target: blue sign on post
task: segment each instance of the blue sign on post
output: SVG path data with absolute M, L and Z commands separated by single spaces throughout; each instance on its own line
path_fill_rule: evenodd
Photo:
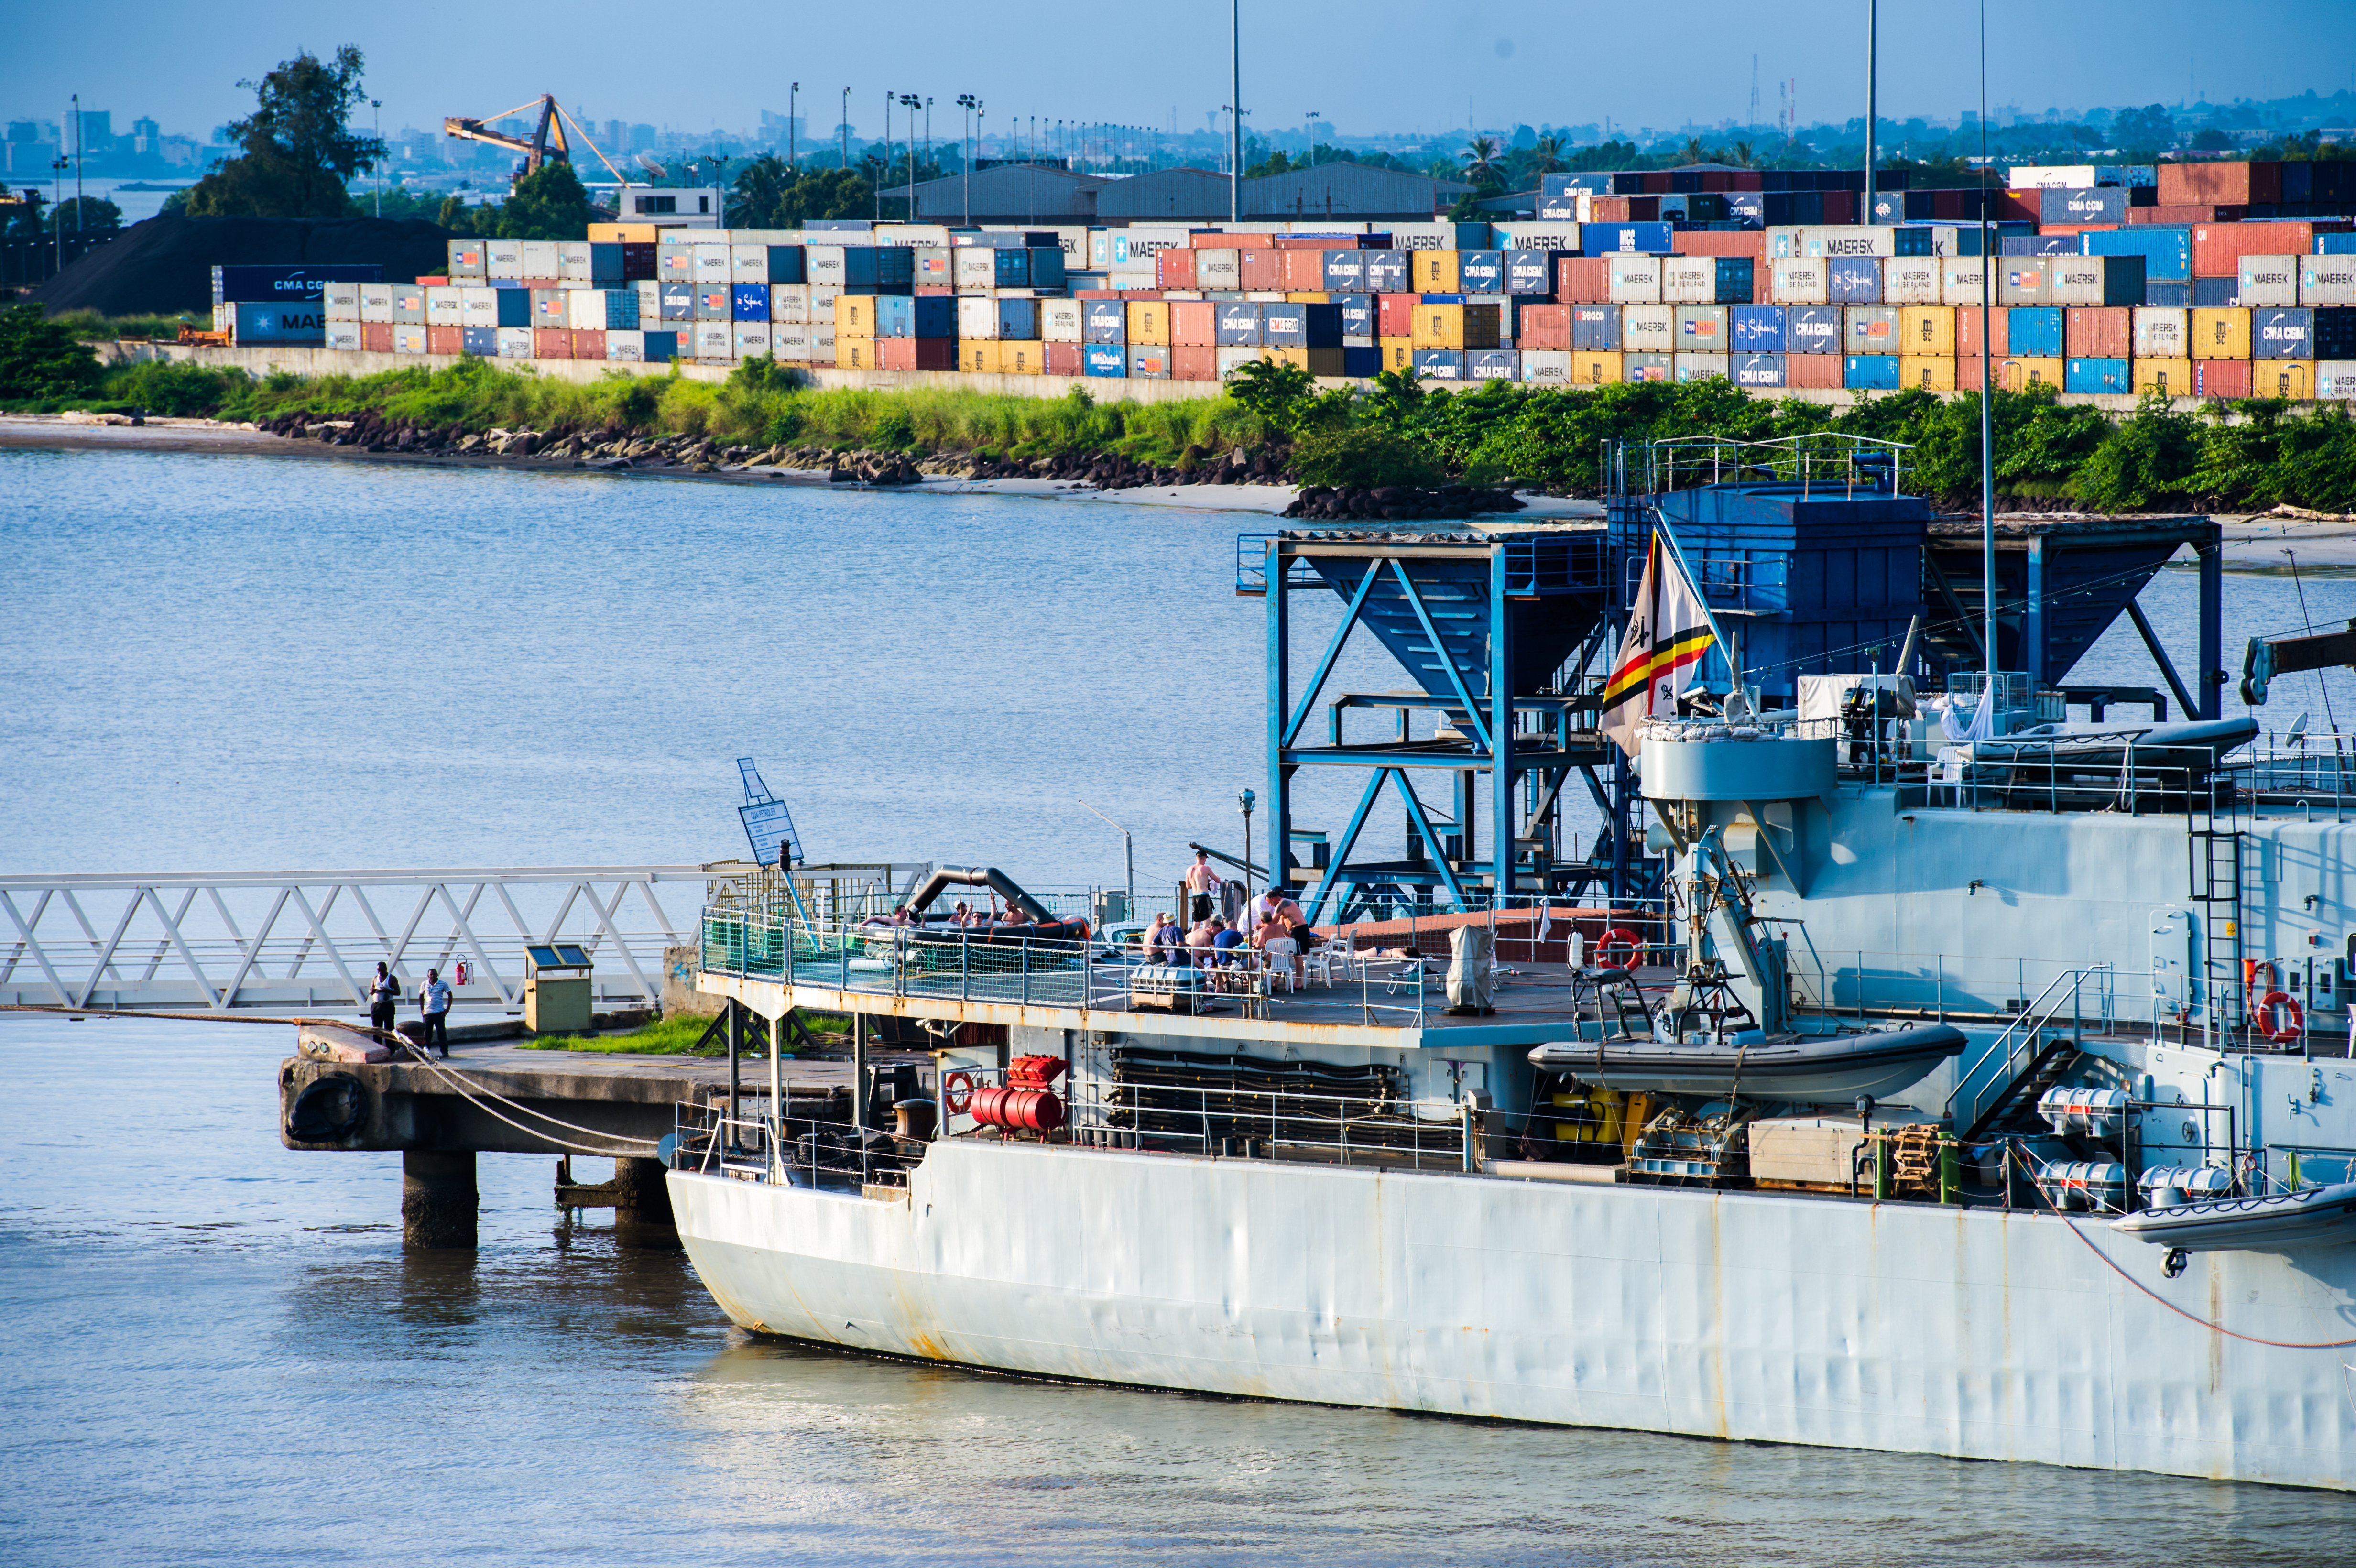
M 791 863 L 799 863 L 805 858 L 787 805 L 770 795 L 749 756 L 736 759 L 748 802 L 738 809 L 756 864 L 777 865 L 782 844 Z

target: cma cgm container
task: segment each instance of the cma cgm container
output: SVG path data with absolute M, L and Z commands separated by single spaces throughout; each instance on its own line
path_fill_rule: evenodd
M 1419 379 L 1437 380 L 1461 380 L 1464 379 L 1464 353 L 1462 349 L 1418 348 L 1413 353 L 1413 368 Z
M 2318 357 L 2315 347 L 2315 311 L 2300 308 L 2254 309 L 2251 313 L 2251 357 L 2253 360 L 2303 360 Z
M 219 304 L 278 302 L 290 303 L 322 300 L 327 283 L 383 283 L 382 267 L 377 265 L 298 266 L 220 265 L 211 268 L 212 304 Z
M 1786 313 L 1786 352 L 1794 355 L 1842 355 L 1845 351 L 1843 308 L 1830 305 L 1791 306 Z
M 1786 358 L 1780 353 L 1740 354 L 1731 357 L 1729 379 L 1738 386 L 1762 389 L 1779 389 L 1787 386 Z

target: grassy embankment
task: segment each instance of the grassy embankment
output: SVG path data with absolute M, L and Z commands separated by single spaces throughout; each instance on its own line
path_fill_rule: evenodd
M 712 1020 L 707 1016 L 685 1015 L 661 1019 L 631 1031 L 584 1036 L 552 1036 L 523 1041 L 523 1049 L 611 1054 L 690 1055 L 725 1057 L 725 1044 L 717 1042 L 699 1051 L 694 1047 Z M 838 1017 L 805 1014 L 802 1020 L 813 1034 L 830 1038 L 848 1032 L 849 1019 Z M 766 1055 L 766 1039 L 754 1047 L 756 1054 Z

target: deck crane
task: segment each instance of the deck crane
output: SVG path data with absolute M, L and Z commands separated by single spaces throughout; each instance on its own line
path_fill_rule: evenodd
M 629 185 L 629 179 L 597 148 L 588 134 L 551 94 L 544 93 L 537 99 L 486 118 L 444 117 L 444 135 L 507 148 L 523 155 L 516 172 L 519 176 L 536 173 L 551 159 L 571 162 L 571 147 L 565 133 L 567 126 L 620 183 Z M 525 138 L 489 129 L 488 124 L 536 108 L 540 116 L 532 136 Z

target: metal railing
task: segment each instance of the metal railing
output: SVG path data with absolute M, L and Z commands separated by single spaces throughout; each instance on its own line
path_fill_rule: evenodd
M 2019 1060 L 2024 1045 L 2030 1061 L 2047 1043 L 2043 1038 L 2066 999 L 2071 1010 L 2072 1039 L 2083 1037 L 2085 994 L 2091 980 L 2101 1010 L 2100 1020 L 2106 1026 L 2111 1014 L 2114 983 L 2110 965 L 2103 964 L 2069 969 L 2055 976 L 2005 1029 L 1958 1072 L 1956 1084 L 1942 1107 L 1956 1128 L 1973 1127 L 1990 1104 L 2011 1088 L 2027 1061 Z M 1957 1098 L 1969 1094 L 1965 1110 L 1957 1109 Z M 1992 1072 L 1982 1073 L 1991 1061 L 2001 1062 Z

